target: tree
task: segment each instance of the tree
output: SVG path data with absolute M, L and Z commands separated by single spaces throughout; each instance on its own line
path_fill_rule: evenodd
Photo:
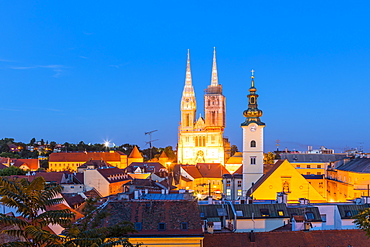
M 4 225 L 12 225 L 17 227 L 17 229 L 11 230 L 4 230 L 3 233 L 20 238 L 19 242 L 6 243 L 5 246 L 57 246 L 61 243 L 62 238 L 54 234 L 42 229 L 50 224 L 55 224 L 64 225 L 70 223 L 74 215 L 69 209 L 61 210 L 47 211 L 47 207 L 61 203 L 63 198 L 55 198 L 62 190 L 61 185 L 47 185 L 43 177 L 38 177 L 31 182 L 25 179 L 17 180 L 10 180 L 0 177 L 0 201 L 4 206 L 15 208 L 17 213 L 23 218 L 0 214 L 0 223 Z
M 231 156 L 233 156 L 237 151 L 238 153 L 238 147 L 236 145 L 232 145 L 231 148 Z
M 358 228 L 365 231 L 367 236 L 370 237 L 370 208 L 368 208 L 362 211 L 358 214 L 353 217 L 355 219 L 354 222 Z
M 11 167 L 5 168 L 0 170 L 0 176 L 4 176 L 19 175 L 25 175 L 27 172 L 23 170 L 18 167 L 14 166 L 9 166 Z
M 127 236 L 121 237 L 121 236 L 133 231 L 132 223 L 128 224 L 122 223 L 111 227 L 93 228 L 90 222 L 96 222 L 103 219 L 103 214 L 99 215 L 99 211 L 90 206 L 88 215 L 81 221 L 87 221 L 85 229 L 80 226 L 84 224 L 71 224 L 74 214 L 69 209 L 59 210 L 52 210 L 46 211 L 48 207 L 62 202 L 63 198 L 56 198 L 57 195 L 62 192 L 62 186 L 53 184 L 46 184 L 44 177 L 37 177 L 31 182 L 25 179 L 10 180 L 0 177 L 0 202 L 4 205 L 10 207 L 15 208 L 17 213 L 21 215 L 21 218 L 2 214 L 0 214 L 0 224 L 7 226 L 13 225 L 17 229 L 7 230 L 1 232 L 13 236 L 18 237 L 20 241 L 6 243 L 0 246 L 27 246 L 31 247 L 35 246 L 66 247 L 115 246 L 134 246 L 128 242 Z M 57 224 L 66 227 L 65 236 L 63 237 L 42 229 L 50 224 Z
M 35 137 L 34 139 L 33 137 L 30 141 L 29 145 L 34 145 L 36 141 Z
M 274 164 L 275 156 L 275 154 L 271 152 L 267 152 L 269 153 L 264 153 L 264 164 Z

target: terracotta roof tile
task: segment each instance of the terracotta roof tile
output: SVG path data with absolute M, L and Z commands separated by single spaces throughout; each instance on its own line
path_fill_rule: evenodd
M 128 157 L 129 158 L 143 158 L 143 157 L 141 153 L 137 147 L 136 144 Z

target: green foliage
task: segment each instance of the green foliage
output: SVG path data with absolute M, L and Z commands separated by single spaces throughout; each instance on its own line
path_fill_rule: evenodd
M 264 153 L 264 164 L 274 164 L 275 156 L 275 154 L 271 152 L 267 152 L 269 153 Z
M 86 208 L 87 216 L 81 220 L 80 224 L 70 224 L 75 215 L 69 209 L 61 210 L 52 210 L 46 211 L 47 207 L 61 203 L 63 199 L 55 197 L 63 191 L 61 185 L 50 185 L 46 183 L 43 177 L 39 177 L 30 182 L 26 179 L 16 180 L 11 180 L 0 177 L 0 202 L 6 206 L 15 208 L 18 214 L 22 216 L 21 218 L 0 214 L 0 224 L 7 226 L 15 226 L 15 229 L 2 231 L 2 233 L 21 238 L 18 242 L 10 242 L 0 245 L 1 246 L 30 246 L 70 247 L 111 246 L 124 246 L 122 247 L 135 246 L 128 242 L 126 235 L 130 232 L 134 232 L 132 223 L 127 222 L 123 222 L 115 226 L 99 228 L 100 223 L 104 220 L 106 213 L 100 213 L 94 205 L 96 201 L 91 199 L 87 204 Z M 50 224 L 57 224 L 66 227 L 65 236 L 60 236 L 43 229 Z
M 231 154 L 229 155 L 233 156 L 237 151 L 238 153 L 238 147 L 236 145 L 232 145 L 231 148 Z
M 354 222 L 358 228 L 363 230 L 365 231 L 367 236 L 370 237 L 370 208 L 368 208 L 362 211 L 358 214 L 353 217 L 355 219 Z
M 23 239 L 17 242 L 3 244 L 3 246 L 53 246 L 61 243 L 62 239 L 61 237 L 45 230 L 43 228 L 50 224 L 54 224 L 65 225 L 70 223 L 74 216 L 74 214 L 69 210 L 64 210 L 46 211 L 47 207 L 50 206 L 61 203 L 63 199 L 61 198 L 54 198 L 62 191 L 62 187 L 59 185 L 47 185 L 43 177 L 39 177 L 30 182 L 26 179 L 16 180 L 11 180 L 0 177 L 0 201 L 4 206 L 15 208 L 17 213 L 21 215 L 23 218 L 18 218 L 8 215 L 0 214 L 0 223 L 4 225 L 11 225 L 16 226 L 18 230 L 4 230 L 2 233 L 22 238 Z
M 10 158 L 14 158 L 18 159 L 22 157 L 18 154 L 13 153 L 9 152 L 2 152 L 0 155 L 1 157 Z
M 4 176 L 19 175 L 24 175 L 28 172 L 23 170 L 18 167 L 14 166 L 9 166 L 11 167 L 5 168 L 0 170 L 0 176 Z

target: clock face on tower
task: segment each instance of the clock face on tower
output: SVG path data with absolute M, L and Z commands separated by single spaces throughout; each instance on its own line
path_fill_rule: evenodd
M 254 124 L 249 127 L 251 129 L 249 130 L 253 132 L 257 130 L 257 126 Z

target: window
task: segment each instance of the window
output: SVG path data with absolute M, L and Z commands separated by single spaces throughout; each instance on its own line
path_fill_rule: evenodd
M 307 171 L 307 175 L 310 175 L 312 173 L 308 172 Z
M 158 226 L 158 230 L 161 231 L 165 231 L 166 229 L 166 224 L 164 223 L 159 223 Z
M 188 230 L 188 223 L 187 222 L 183 222 L 181 223 L 180 224 L 180 229 L 183 230 Z
M 256 147 L 256 141 L 254 140 L 252 140 L 250 144 L 250 147 Z
M 253 104 L 255 104 L 255 98 L 253 97 L 250 98 L 250 103 Z
M 252 156 L 251 155 L 250 160 L 251 165 L 255 165 L 256 163 L 256 156 Z
M 240 197 L 242 196 L 242 190 L 240 189 L 238 190 L 237 191 L 237 196 Z
M 204 212 L 201 212 L 200 215 L 201 218 L 204 218 L 205 216 Z
M 226 189 L 226 194 L 227 196 L 231 196 L 231 189 Z
M 320 215 L 323 222 L 326 222 L 326 214 L 322 214 Z
M 317 175 L 321 175 L 321 172 L 317 172 Z
M 321 165 L 317 165 L 317 168 L 321 168 Z
M 309 220 L 314 220 L 315 217 L 313 212 L 306 212 L 305 215 L 306 219 Z
M 264 217 L 269 217 L 270 216 L 269 211 L 268 209 L 260 209 L 261 216 Z
M 142 230 L 142 222 L 135 222 L 134 226 L 135 230 L 140 231 Z
M 309 165 L 307 165 L 307 168 L 311 168 L 311 166 Z
M 282 210 L 277 210 L 278 216 L 284 216 L 284 211 Z
M 230 187 L 231 181 L 229 180 L 226 181 L 226 186 L 229 187 Z
M 300 168 L 300 165 L 296 165 L 297 168 Z
M 242 182 L 243 181 L 239 180 L 237 182 L 237 187 L 242 187 Z
M 351 211 L 349 210 L 345 210 L 345 217 L 352 217 L 353 216 Z

